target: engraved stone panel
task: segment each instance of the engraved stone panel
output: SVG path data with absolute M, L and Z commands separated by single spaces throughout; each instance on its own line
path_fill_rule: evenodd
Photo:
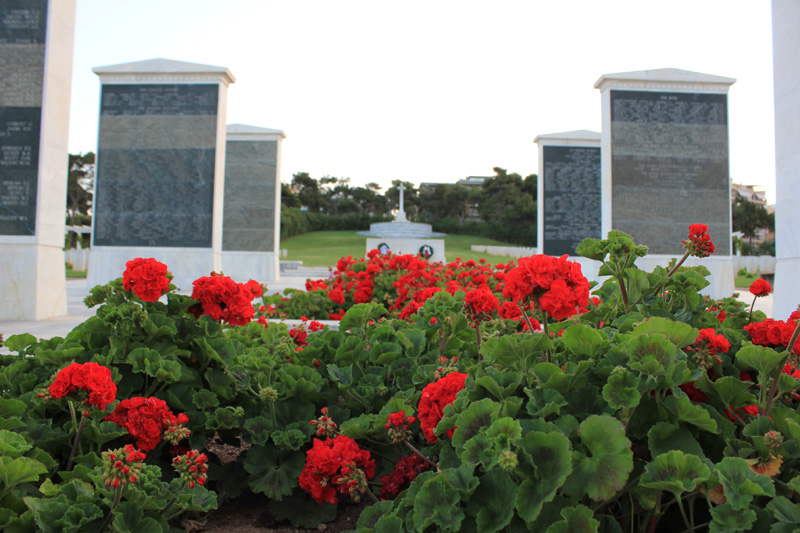
M 41 107 L 0 107 L 0 235 L 35 235 L 40 126 Z
M 101 101 L 101 115 L 107 116 L 166 115 L 216 115 L 218 106 L 218 86 L 209 84 L 157 84 L 151 85 L 138 84 L 134 85 L 103 85 Z
M 278 141 L 227 141 L 226 146 L 226 164 L 224 205 L 223 214 L 223 250 L 232 251 L 274 251 L 275 245 L 274 241 L 276 172 Z
M 122 150 L 104 150 L 98 156 L 95 225 L 94 241 L 96 245 L 123 246 L 211 247 L 214 162 L 215 152 L 213 148 L 204 149 Z
M 36 234 L 36 219 L 39 153 L 47 12 L 47 0 L 3 0 L 0 4 L 0 235 L 10 235 L 31 236 Z
M 207 84 L 180 84 L 144 85 L 103 85 L 101 99 L 101 119 L 98 146 L 94 244 L 101 246 L 211 247 L 218 86 Z
M 47 0 L 4 0 L 0 5 L 0 44 L 43 44 L 45 40 L 47 12 Z
M 647 245 L 653 254 L 679 254 L 683 251 L 681 241 L 686 238 L 690 223 L 706 223 L 719 255 L 730 254 L 729 224 L 730 216 L 727 111 L 727 95 L 719 94 L 611 90 L 612 227 L 633 235 L 636 242 Z
M 598 147 L 550 146 L 543 146 L 543 188 L 544 204 L 543 208 L 544 228 L 543 254 L 559 256 L 564 254 L 575 255 L 577 246 L 586 238 L 601 238 L 601 151 Z

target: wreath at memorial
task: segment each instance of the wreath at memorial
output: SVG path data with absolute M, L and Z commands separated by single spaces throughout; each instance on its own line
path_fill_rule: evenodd
M 425 258 L 425 259 L 429 259 L 433 254 L 434 250 L 431 246 L 426 244 L 426 245 L 421 246 L 419 250 L 419 255 Z

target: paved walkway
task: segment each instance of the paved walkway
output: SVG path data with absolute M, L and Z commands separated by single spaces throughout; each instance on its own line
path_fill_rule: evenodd
M 12 335 L 24 333 L 29 333 L 38 338 L 64 337 L 79 324 L 95 313 L 95 309 L 87 309 L 82 300 L 89 294 L 85 279 L 67 279 L 67 294 L 68 316 L 39 321 L 0 321 L 0 333 L 6 339 Z M 282 275 L 282 280 L 268 283 L 268 290 L 270 294 L 281 293 L 287 288 L 305 289 L 306 276 L 298 276 Z M 755 309 L 764 311 L 768 317 L 772 315 L 773 295 L 757 299 Z M 752 302 L 746 289 L 740 289 L 740 300 L 748 304 Z M 0 353 L 8 353 L 7 348 L 0 348 Z M 286 320 L 287 324 L 293 324 L 300 321 Z

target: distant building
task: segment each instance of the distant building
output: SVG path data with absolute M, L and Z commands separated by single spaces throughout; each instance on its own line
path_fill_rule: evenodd
M 759 186 L 731 183 L 731 204 L 735 203 L 738 198 L 758 205 L 764 207 L 769 214 L 774 212 L 774 206 L 768 205 L 765 193 Z M 756 230 L 756 234 L 752 240 L 752 244 L 756 245 L 766 241 L 771 241 L 775 239 L 775 233 L 765 228 L 760 228 Z
M 462 185 L 472 187 L 479 187 L 483 185 L 484 181 L 492 177 L 478 176 L 468 176 L 468 177 L 460 180 L 455 183 L 458 185 Z

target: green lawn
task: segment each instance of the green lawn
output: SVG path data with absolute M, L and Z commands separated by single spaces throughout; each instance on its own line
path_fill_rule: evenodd
M 303 266 L 333 266 L 343 256 L 351 255 L 355 258 L 363 257 L 366 253 L 366 236 L 357 235 L 352 231 L 330 231 L 328 232 L 311 232 L 289 238 L 281 241 L 280 248 L 288 250 L 288 255 L 283 260 L 303 260 Z M 445 239 L 445 251 L 448 261 L 453 261 L 457 256 L 464 260 L 477 260 L 484 258 L 493 263 L 505 262 L 508 258 L 470 251 L 470 245 L 488 245 L 505 246 L 509 244 L 482 237 L 463 235 L 448 235 Z
M 742 275 L 737 275 L 735 279 L 735 288 L 749 288 L 752 283 L 760 277 L 760 276 L 753 274 L 748 272 Z
M 85 271 L 75 271 L 71 268 L 67 266 L 66 269 L 66 278 L 86 278 L 87 276 L 87 272 Z

